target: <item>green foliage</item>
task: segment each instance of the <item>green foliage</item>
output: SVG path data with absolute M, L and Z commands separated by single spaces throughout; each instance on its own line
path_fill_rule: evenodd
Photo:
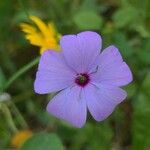
M 121 8 L 117 11 L 116 12 L 113 17 L 115 24 L 116 27 L 119 28 L 125 27 L 134 21 L 138 15 L 138 12 L 135 8 L 131 7 L 124 7 L 126 8 Z
M 80 8 L 82 10 L 87 10 L 94 11 L 98 11 L 98 5 L 96 5 L 96 0 L 91 0 L 93 1 L 89 0 L 84 0 Z
M 150 38 L 148 38 L 144 41 L 143 42 L 143 48 L 139 50 L 138 55 L 137 55 L 140 62 L 141 62 L 146 65 L 150 65 Z
M 82 130 L 77 132 L 73 138 L 73 142 L 74 141 L 70 148 L 70 150 L 78 150 L 83 148 L 81 147 L 83 147 L 88 150 L 105 150 L 110 148 L 110 143 L 113 136 L 113 134 L 112 130 L 110 126 L 106 121 L 105 123 L 101 124 L 93 124 L 87 123 L 87 125 Z
M 145 150 L 149 150 L 150 144 L 150 129 L 149 131 L 150 123 L 150 118 L 149 120 L 150 112 L 150 104 L 149 97 L 142 93 L 140 93 L 138 97 L 138 99 L 136 99 L 136 103 L 134 107 L 133 120 L 132 126 L 133 138 L 132 149 L 135 150 L 141 150 L 141 149 Z
M 132 98 L 134 96 L 137 89 L 137 85 L 134 83 L 128 85 L 125 87 L 125 91 L 126 90 L 128 94 L 128 98 Z
M 127 58 L 127 57 L 131 57 L 133 54 L 133 50 L 129 44 L 127 40 L 127 37 L 121 32 L 116 32 L 115 34 L 114 32 L 113 39 L 114 42 L 121 52 L 123 56 Z
M 97 30 L 95 29 L 99 30 L 101 28 L 102 24 L 102 19 L 96 12 L 92 11 L 80 11 L 82 12 L 77 12 L 79 13 L 75 14 L 74 19 L 74 21 L 79 29 L 82 30 L 93 30 L 91 29 L 95 30 L 93 29 Z
M 134 3 L 126 1 L 123 0 L 121 8 L 117 9 L 119 10 L 115 12 L 113 16 L 113 19 L 116 27 L 120 29 L 121 28 L 127 28 L 137 32 L 143 37 L 150 37 L 150 32 L 148 26 L 148 21 L 150 17 L 150 13 L 147 11 L 150 6 L 150 2 L 146 0 L 141 1 L 139 0 L 133 0 L 135 1 Z
M 149 117 L 150 115 L 150 100 L 149 102 L 150 93 L 149 88 L 150 90 L 150 70 L 145 76 L 145 77 L 142 84 L 140 88 L 140 92 L 137 94 L 136 99 L 134 102 L 133 122 L 132 125 L 133 137 L 133 141 L 132 146 L 133 150 L 139 150 L 143 149 L 144 150 L 148 150 L 150 146 L 150 129 L 149 131 L 150 123 Z
M 7 149 L 7 145 L 9 144 L 11 137 L 10 133 L 7 128 L 8 128 L 8 126 L 5 121 L 5 119 L 2 115 L 1 117 L 0 128 L 0 150 L 4 150 Z M 0 106 L 1 108 L 1 103 Z
M 23 34 L 20 30 L 19 23 L 26 21 L 31 23 L 28 18 L 27 14 L 32 15 L 36 15 L 47 22 L 51 21 L 55 23 L 58 30 L 61 34 L 74 34 L 79 32 L 82 30 L 95 30 L 102 35 L 103 44 L 103 48 L 112 44 L 118 47 L 119 50 L 123 56 L 123 58 L 132 69 L 134 82 L 124 88 L 128 94 L 127 100 L 118 106 L 119 107 L 108 120 L 98 123 L 88 118 L 86 126 L 81 129 L 74 129 L 62 121 L 53 117 L 46 113 L 45 108 L 48 102 L 52 97 L 36 95 L 33 91 L 33 84 L 35 77 L 35 73 L 37 66 L 28 71 L 15 76 L 15 81 L 11 84 L 7 84 L 8 86 L 4 92 L 8 93 L 12 97 L 11 102 L 13 102 L 18 110 L 15 110 L 11 103 L 7 103 L 13 118 L 14 123 L 19 130 L 23 130 L 22 121 L 17 113 L 19 111 L 27 122 L 28 126 L 32 131 L 37 133 L 32 137 L 23 145 L 21 150 L 32 150 L 37 149 L 43 150 L 48 148 L 54 150 L 64 149 L 67 150 L 101 150 L 116 149 L 143 150 L 149 150 L 150 144 L 150 118 L 149 120 L 150 112 L 150 67 L 150 10 L 150 0 L 120 0 L 118 1 L 112 0 L 47 0 L 43 1 L 25 0 L 16 1 L 12 0 L 0 1 L 0 66 L 0 92 L 2 92 L 3 87 L 15 73 L 24 66 L 39 56 L 38 48 L 30 45 L 28 41 L 25 41 Z M 0 108 L 0 149 L 4 150 L 11 149 L 11 140 L 13 133 L 5 117 Z M 56 134 L 40 133 L 42 130 L 53 132 Z
M 147 74 L 143 82 L 142 87 L 143 91 L 147 93 L 149 96 L 150 94 L 150 89 L 149 91 L 150 87 L 150 69 L 148 73 L 147 71 Z
M 21 150 L 43 150 L 41 149 L 46 150 L 46 149 L 49 150 L 47 149 L 52 150 L 61 150 L 63 149 L 62 144 L 60 140 L 57 135 L 53 134 L 43 133 L 39 133 L 32 136 L 32 137 L 25 142 L 21 148 Z

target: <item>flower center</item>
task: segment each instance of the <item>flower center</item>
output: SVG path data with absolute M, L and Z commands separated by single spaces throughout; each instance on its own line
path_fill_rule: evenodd
M 82 74 L 77 74 L 77 76 L 75 80 L 75 83 L 78 84 L 78 85 L 83 87 L 88 84 L 90 79 L 89 80 L 89 75 L 85 73 L 80 73 Z

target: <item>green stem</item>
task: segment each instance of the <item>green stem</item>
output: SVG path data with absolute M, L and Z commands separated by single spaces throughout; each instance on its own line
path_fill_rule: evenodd
M 22 128 L 27 129 L 28 127 L 28 125 L 24 118 L 16 106 L 12 101 L 10 101 L 11 103 L 11 107 L 12 105 L 14 112 L 15 110 L 16 116 L 22 127 Z
M 15 73 L 6 83 L 3 88 L 3 91 L 8 89 L 6 88 L 10 88 L 9 87 L 15 80 L 26 72 L 31 68 L 37 64 L 38 64 L 39 60 L 39 57 L 36 58 L 27 64 L 22 68 Z
M 8 124 L 13 133 L 19 132 L 18 131 L 18 130 L 14 122 L 11 114 L 8 107 L 6 106 L 8 105 L 2 104 L 1 105 L 1 109 L 3 113 L 4 114 Z

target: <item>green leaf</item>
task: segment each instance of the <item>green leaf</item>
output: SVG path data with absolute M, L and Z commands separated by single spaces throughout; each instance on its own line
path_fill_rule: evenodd
M 149 97 L 142 93 L 140 93 L 138 99 L 136 99 L 136 103 L 134 105 L 133 119 L 132 126 L 132 150 L 149 150 L 150 146 L 150 129 L 149 131 L 150 123 L 150 118 L 149 120 L 150 112 L 150 104 Z
M 88 10 L 92 11 L 91 10 L 95 11 L 98 10 L 98 6 L 100 5 L 97 5 L 96 0 L 91 0 L 93 1 L 89 0 L 84 0 L 80 8 L 82 10 L 86 10 L 90 11 Z
M 148 51 L 142 51 L 142 50 L 138 53 L 138 57 L 141 62 L 148 65 L 150 64 L 150 52 Z
M 116 32 L 113 36 L 113 41 L 115 45 L 116 43 L 116 45 L 119 49 L 125 58 L 126 57 L 131 57 L 133 54 L 133 50 L 129 44 L 129 42 L 128 42 L 126 37 L 125 34 L 124 34 L 121 32 Z
M 86 30 L 90 29 L 88 30 L 92 29 L 95 30 L 99 30 L 102 26 L 102 22 L 103 22 L 101 17 L 95 12 L 94 11 L 90 11 L 84 10 L 86 11 L 81 11 L 76 14 L 75 15 L 73 19 L 75 23 L 80 30 Z
M 137 87 L 138 86 L 134 83 L 136 82 L 134 82 L 128 85 L 124 88 L 127 92 L 128 96 L 127 98 L 129 98 L 133 97 L 136 91 Z
M 148 0 L 128 0 L 132 6 L 133 6 L 139 11 L 142 13 L 142 17 L 146 18 L 150 17 L 150 12 L 149 14 L 150 6 L 150 1 Z
M 69 150 L 79 150 L 83 148 L 87 150 L 103 150 L 110 149 L 110 145 L 112 137 L 113 137 L 113 133 L 112 129 L 107 121 L 106 121 L 101 124 L 97 123 L 91 124 L 93 123 L 87 123 L 85 127 L 81 130 L 76 133 L 73 137 L 73 142 Z
M 149 51 L 150 53 L 150 37 L 143 40 L 145 41 L 142 41 L 143 45 L 143 49 L 146 51 Z
M 116 27 L 120 28 L 124 27 L 128 25 L 132 22 L 134 21 L 137 16 L 137 10 L 132 7 L 124 7 L 126 8 L 121 8 L 117 11 L 116 12 L 113 17 L 114 22 L 116 26 Z
M 149 32 L 148 28 L 145 28 L 147 27 L 143 24 L 138 23 L 140 24 L 138 24 L 136 22 L 133 28 L 138 32 L 139 32 L 140 35 L 145 38 L 150 37 L 150 30 Z
M 149 91 L 150 87 L 150 71 L 148 72 L 147 73 L 147 74 L 144 80 L 142 85 L 143 91 L 147 93 L 147 95 L 148 93 L 150 97 L 150 89 Z
M 45 125 L 49 124 L 50 125 L 54 124 L 55 120 L 56 119 L 52 117 L 45 111 L 38 111 L 37 113 L 37 117 L 39 122 Z
M 150 38 L 146 38 L 148 39 L 144 39 L 142 42 L 142 48 L 141 46 L 137 52 L 137 54 L 139 61 L 140 62 L 141 62 L 147 65 L 149 65 L 150 63 Z
M 21 148 L 21 150 L 62 150 L 62 144 L 60 140 L 56 134 L 40 133 L 33 135 L 32 137 L 25 142 Z

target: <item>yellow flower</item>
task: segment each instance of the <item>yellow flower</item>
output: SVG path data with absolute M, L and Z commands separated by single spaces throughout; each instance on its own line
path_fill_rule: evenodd
M 12 138 L 11 142 L 12 146 L 18 149 L 24 144 L 24 142 L 32 136 L 32 132 L 29 130 L 23 130 L 18 132 L 12 137 Z
M 52 49 L 57 51 L 61 51 L 60 50 L 58 43 L 60 36 L 60 35 L 55 29 L 54 24 L 50 22 L 47 24 L 46 24 L 39 18 L 35 16 L 30 16 L 30 18 L 37 27 L 34 26 L 26 23 L 21 23 L 20 25 L 22 30 L 26 35 L 25 34 L 26 39 L 30 41 L 31 44 L 36 46 L 40 47 L 40 53 L 42 53 L 46 50 L 48 49 Z

